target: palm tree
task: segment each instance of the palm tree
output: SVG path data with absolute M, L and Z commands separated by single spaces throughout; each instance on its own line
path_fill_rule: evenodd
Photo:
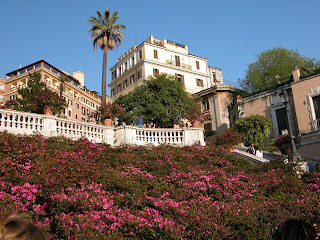
M 88 32 L 90 32 L 89 39 L 93 38 L 93 44 L 94 50 L 99 46 L 103 52 L 103 59 L 102 82 L 102 92 L 101 103 L 102 105 L 106 104 L 106 82 L 107 60 L 107 53 L 108 49 L 112 50 L 113 49 L 121 44 L 121 40 L 124 36 L 120 29 L 127 29 L 124 25 L 115 23 L 119 17 L 117 10 L 112 13 L 107 8 L 102 15 L 100 11 L 96 11 L 98 18 L 91 16 L 88 20 L 92 25 Z

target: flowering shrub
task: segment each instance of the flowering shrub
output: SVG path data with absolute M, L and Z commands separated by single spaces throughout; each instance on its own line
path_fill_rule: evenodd
M 189 120 L 192 124 L 196 121 L 203 122 L 209 118 L 209 115 L 207 114 L 202 113 L 201 108 L 202 107 L 198 104 L 193 104 L 189 106 L 188 107 L 185 112 L 184 117 Z
M 284 149 L 291 148 L 291 138 L 289 134 L 282 134 L 284 135 L 279 135 L 276 139 L 274 143 L 274 147 L 275 146 L 280 149 Z
M 117 118 L 122 116 L 125 114 L 125 110 L 117 104 L 108 102 L 107 104 L 103 105 L 102 105 L 93 113 L 92 117 L 96 118 L 98 121 L 102 121 L 106 119 L 112 119 L 113 121 Z
M 242 142 L 242 134 L 230 129 L 227 129 L 227 130 L 218 134 L 216 140 L 216 144 L 218 145 L 229 146 L 233 146 L 238 144 Z
M 32 136 L 16 136 L 2 132 L 0 138 L 0 215 L 12 207 L 27 214 L 52 239 L 233 239 L 271 239 L 271 235 L 283 220 L 294 217 L 303 219 L 308 222 L 320 225 L 320 203 L 319 199 L 320 175 L 313 173 L 307 178 L 298 179 L 292 172 L 292 167 L 277 160 L 264 165 L 251 165 L 243 159 L 225 153 L 220 147 L 212 148 L 198 146 L 178 147 L 162 146 L 150 148 L 136 146 L 128 147 L 114 148 L 101 144 L 95 144 L 83 139 L 78 141 L 61 138 L 44 138 L 38 135 Z

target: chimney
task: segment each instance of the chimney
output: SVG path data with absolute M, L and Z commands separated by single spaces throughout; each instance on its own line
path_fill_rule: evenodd
M 300 79 L 300 72 L 299 68 L 295 65 L 293 68 L 293 73 L 292 71 L 294 82 L 301 80 Z
M 85 74 L 83 72 L 79 71 L 75 72 L 73 72 L 73 77 L 75 78 L 80 82 L 81 86 L 84 86 L 84 76 Z

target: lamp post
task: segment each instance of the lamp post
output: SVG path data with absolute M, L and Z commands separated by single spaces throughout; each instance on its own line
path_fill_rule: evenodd
M 287 107 L 288 103 L 289 103 L 289 99 L 288 92 L 286 90 L 282 89 L 282 91 L 279 95 L 280 98 L 282 102 L 285 106 L 286 113 L 287 117 L 288 129 L 290 137 L 292 150 L 292 156 L 293 160 L 297 160 L 296 153 L 296 147 L 293 136 L 292 132 L 292 128 L 290 119 L 289 115 L 289 111 Z
M 179 113 L 179 125 L 181 122 L 182 118 L 181 114 L 181 110 L 182 104 L 181 105 L 181 100 L 179 97 L 178 101 Z

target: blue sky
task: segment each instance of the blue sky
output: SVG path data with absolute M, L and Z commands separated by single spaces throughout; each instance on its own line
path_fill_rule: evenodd
M 108 68 L 107 83 L 111 82 L 109 68 L 114 65 L 117 59 L 136 43 L 139 44 L 151 35 L 159 39 L 167 39 L 188 45 L 189 53 L 207 58 L 210 66 L 221 68 L 225 80 L 232 82 L 244 77 L 248 63 L 255 61 L 255 56 L 265 50 L 279 46 L 299 51 L 302 55 L 313 58 L 320 59 L 320 17 L 319 13 L 320 5 L 320 0 L 197 0 L 164 0 L 160 1 L 128 0 L 115 1 L 101 0 L 40 0 L 2 0 L 0 4 L 0 77 L 5 78 L 5 74 L 33 62 L 43 59 L 59 69 L 71 73 L 79 70 L 85 73 L 85 84 L 88 89 L 101 91 L 102 53 L 100 49 L 93 53 L 92 41 L 88 39 L 88 30 L 90 26 L 87 19 L 96 14 L 96 10 L 102 11 L 107 8 L 120 11 L 118 23 L 126 25 L 123 42 L 119 48 L 109 52 L 108 57 Z M 107 94 L 111 93 L 108 87 Z

